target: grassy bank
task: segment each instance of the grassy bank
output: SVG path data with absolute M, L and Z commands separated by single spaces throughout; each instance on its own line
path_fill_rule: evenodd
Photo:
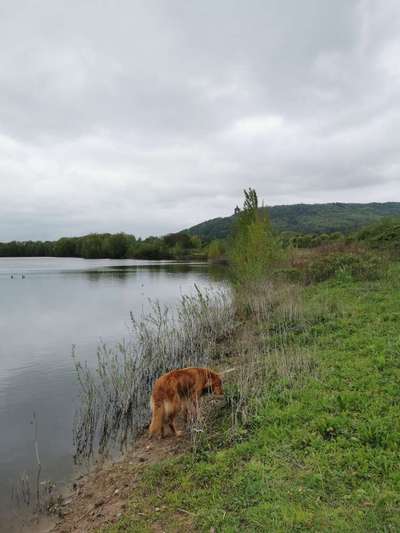
M 248 336 L 256 339 L 256 349 L 266 362 L 271 355 L 275 357 L 275 366 L 267 362 L 260 370 L 256 363 L 252 367 L 255 386 L 262 389 L 255 397 L 245 398 L 245 414 L 236 425 L 232 423 L 232 415 L 240 403 L 236 380 L 227 385 L 227 403 L 208 431 L 219 434 L 212 442 L 208 441 L 196 452 L 149 467 L 141 473 L 132 492 L 129 507 L 116 524 L 105 529 L 109 533 L 120 531 L 223 531 L 398 531 L 400 527 L 400 474 L 398 469 L 400 430 L 399 404 L 400 358 L 400 266 L 392 266 L 384 278 L 374 281 L 352 281 L 348 275 L 304 288 L 304 308 L 300 317 L 295 311 L 281 310 L 286 320 L 272 321 L 260 308 L 256 320 L 247 320 Z M 277 352 L 285 355 L 285 371 L 279 371 Z M 244 362 L 249 354 L 242 352 Z M 301 363 L 303 353 L 307 364 Z

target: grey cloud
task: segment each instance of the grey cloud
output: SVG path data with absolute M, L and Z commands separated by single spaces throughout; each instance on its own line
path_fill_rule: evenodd
M 333 2 L 283 0 L 160 1 L 68 2 L 9 0 L 0 5 L 0 239 L 48 238 L 94 231 L 128 231 L 142 235 L 166 233 L 215 216 L 229 214 L 240 199 L 242 189 L 253 184 L 268 204 L 325 201 L 380 201 L 400 199 L 399 166 L 400 104 L 400 8 L 396 1 L 340 0 Z

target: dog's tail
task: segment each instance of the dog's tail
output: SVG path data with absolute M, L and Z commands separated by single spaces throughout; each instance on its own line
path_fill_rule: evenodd
M 150 402 L 152 413 L 152 419 L 149 427 L 149 431 L 150 435 L 161 434 L 162 429 L 164 420 L 164 402 L 155 402 L 152 396 Z
M 225 375 L 232 372 L 236 370 L 236 368 L 234 367 L 223 371 L 220 371 L 218 374 L 221 376 Z

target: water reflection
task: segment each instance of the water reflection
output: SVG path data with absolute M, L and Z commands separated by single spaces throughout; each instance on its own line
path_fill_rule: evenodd
M 135 274 L 139 274 L 145 271 L 148 279 L 152 279 L 162 276 L 164 279 L 166 274 L 177 274 L 181 276 L 186 275 L 192 276 L 195 273 L 202 278 L 206 277 L 209 281 L 223 281 L 227 276 L 226 267 L 219 265 L 209 265 L 206 263 L 166 263 L 162 264 L 136 265 L 120 265 L 107 267 L 100 269 L 95 269 L 76 271 L 73 274 L 86 276 L 91 281 L 96 282 L 101 280 L 105 277 L 123 281 Z M 69 271 L 68 275 L 72 275 Z

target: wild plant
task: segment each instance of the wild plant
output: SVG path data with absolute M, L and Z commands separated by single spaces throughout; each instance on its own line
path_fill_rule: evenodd
M 103 454 L 113 449 L 116 444 L 122 449 L 145 428 L 149 420 L 149 401 L 154 380 L 171 369 L 189 366 L 207 366 L 212 359 L 218 358 L 218 344 L 233 334 L 236 324 L 234 306 L 231 293 L 227 288 L 212 289 L 201 291 L 196 286 L 196 294 L 189 296 L 183 296 L 174 310 L 157 302 L 152 302 L 150 311 L 138 319 L 132 315 L 127 340 L 110 347 L 103 343 L 98 347 L 96 368 L 92 369 L 86 364 L 82 364 L 74 353 L 75 366 L 80 386 L 80 407 L 75 417 L 74 430 L 75 457 L 78 461 L 83 458 L 89 458 L 97 451 Z

